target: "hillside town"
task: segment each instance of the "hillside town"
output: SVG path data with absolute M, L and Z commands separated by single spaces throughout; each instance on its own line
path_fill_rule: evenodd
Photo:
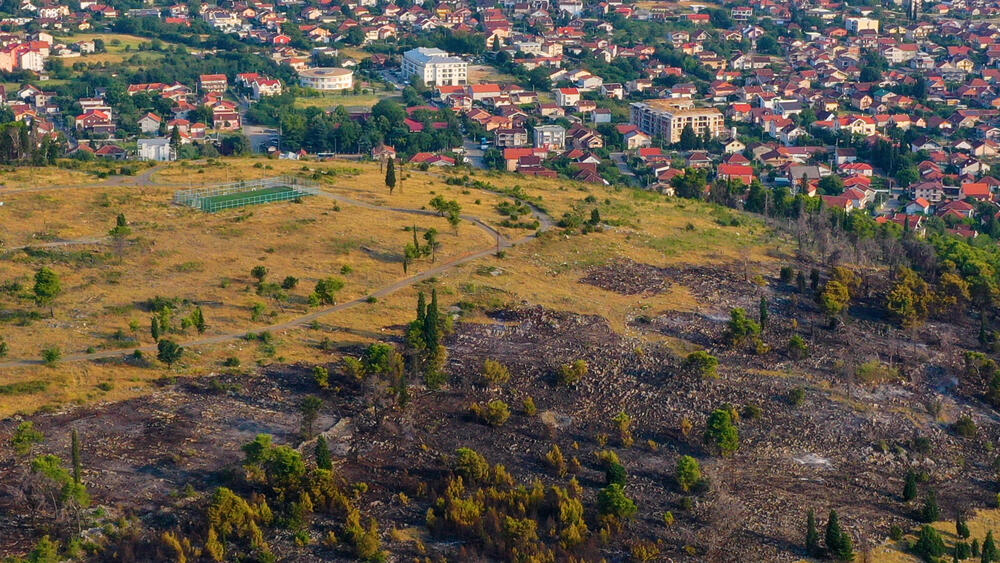
M 1000 152 L 1000 26 L 990 21 L 1000 10 L 1000 3 L 958 0 L 932 5 L 915 0 L 883 6 L 826 1 L 799 3 L 765 0 L 695 7 L 675 3 L 562 0 L 491 4 L 445 1 L 436 4 L 380 1 L 187 4 L 135 7 L 82 2 L 77 6 L 24 1 L 0 21 L 0 70 L 7 75 L 0 94 L 7 120 L 27 126 L 36 148 L 84 159 L 164 161 L 258 150 L 283 158 L 400 158 L 415 166 L 469 166 L 611 185 L 625 185 L 761 208 L 759 193 L 779 207 L 795 200 L 878 216 L 879 221 L 921 231 L 929 226 L 968 237 L 999 232 L 994 201 L 1000 182 L 990 172 Z M 151 38 L 135 45 L 122 42 L 136 35 Z M 153 60 L 171 63 L 159 70 Z M 181 41 L 202 34 L 210 39 Z

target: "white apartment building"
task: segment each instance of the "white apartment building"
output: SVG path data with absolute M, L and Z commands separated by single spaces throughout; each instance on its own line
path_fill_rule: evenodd
M 450 56 L 447 52 L 436 48 L 417 48 L 404 52 L 401 70 L 405 77 L 420 76 L 426 86 L 446 86 L 463 85 L 468 83 L 468 62 L 459 57 Z

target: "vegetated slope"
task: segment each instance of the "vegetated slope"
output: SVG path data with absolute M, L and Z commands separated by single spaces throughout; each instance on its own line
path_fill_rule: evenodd
M 100 540 L 113 552 L 169 557 L 160 533 L 171 530 L 199 545 L 206 543 L 204 508 L 216 486 L 227 486 L 248 498 L 257 490 L 280 515 L 283 504 L 243 475 L 241 447 L 259 433 L 273 434 L 276 443 L 298 444 L 299 404 L 310 393 L 326 399 L 316 427 L 327 432 L 340 476 L 359 484 L 356 506 L 379 522 L 383 549 L 402 556 L 510 557 L 509 547 L 486 543 L 471 527 L 427 523 L 427 511 L 453 492 L 456 450 L 471 447 L 491 464 L 502 464 L 515 483 L 578 488 L 587 530 L 571 548 L 545 535 L 561 526 L 542 501 L 527 517 L 536 521 L 538 541 L 556 554 L 619 559 L 636 554 L 685 559 L 791 560 L 802 556 L 805 512 L 837 510 L 857 549 L 880 543 L 893 524 L 910 527 L 927 491 L 934 489 L 944 517 L 984 503 L 991 493 L 993 455 L 981 445 L 996 438 L 994 413 L 954 379 L 963 348 L 975 347 L 971 326 L 934 322 L 911 337 L 878 320 L 864 320 L 888 288 L 875 272 L 852 305 L 856 318 L 832 332 L 810 294 L 780 281 L 774 272 L 753 278 L 736 266 L 677 268 L 660 271 L 664 284 L 685 284 L 703 305 L 696 313 L 648 311 L 631 322 L 640 337 L 619 336 L 600 318 L 526 305 L 489 311 L 485 322 L 458 322 L 446 341 L 450 386 L 437 392 L 411 386 L 405 406 L 398 405 L 391 383 L 372 375 L 359 382 L 331 363 L 329 389 L 317 388 L 308 365 L 272 368 L 259 375 L 180 381 L 149 398 L 35 417 L 36 426 L 51 437 L 35 449 L 67 456 L 68 431 L 75 428 L 85 437 L 85 479 L 96 502 L 111 507 L 98 521 L 134 513 L 139 521 Z M 309 545 L 298 545 L 281 517 L 263 530 L 271 551 L 284 560 L 337 559 L 356 553 L 344 535 L 345 517 L 317 509 L 306 528 Z M 4 528 L 24 532 L 5 534 L 4 552 L 24 552 L 38 536 L 24 482 L 37 478 L 10 454 L 4 454 Z M 598 493 L 607 486 L 608 450 L 613 450 L 626 470 L 625 491 L 639 509 L 618 528 L 599 516 Z M 727 403 L 738 415 L 739 447 L 731 456 L 719 457 L 702 439 L 709 413 Z M 744 307 L 754 319 L 761 295 L 767 299 L 769 316 L 760 342 L 733 344 L 728 324 L 732 307 Z M 685 492 L 674 476 L 679 455 L 699 459 L 704 480 Z M 683 362 L 687 349 L 706 348 L 721 361 L 713 378 Z M 469 405 L 504 401 L 512 414 L 504 423 L 487 424 Z M 925 474 L 915 501 L 902 501 L 903 478 L 909 469 Z M 975 437 L 960 437 L 947 425 L 961 413 L 968 413 L 979 428 Z M 506 365 L 510 379 L 497 384 L 482 379 L 486 359 Z M 795 333 L 804 336 L 809 356 L 794 361 L 786 344 Z M 581 379 L 568 385 L 560 374 L 562 365 L 586 361 Z M 633 422 L 625 434 L 615 417 L 623 411 Z M 342 536 L 338 544 L 322 542 L 327 529 Z M 488 489 L 494 476 L 464 485 Z M 558 445 L 564 461 L 552 461 L 552 445 Z M 312 443 L 301 449 L 312 464 Z M 477 526 L 489 528 L 489 509 Z M 603 277 L 598 267 L 586 282 Z M 13 432 L 14 422 L 7 421 L 4 436 Z

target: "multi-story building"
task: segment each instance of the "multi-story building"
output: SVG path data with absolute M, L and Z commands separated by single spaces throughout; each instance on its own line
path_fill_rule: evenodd
M 671 143 L 677 143 L 685 126 L 689 124 L 698 136 L 719 137 L 724 131 L 724 118 L 721 112 L 714 108 L 695 108 L 691 99 L 678 98 L 650 100 L 631 104 L 631 123 L 637 126 L 642 132 L 654 137 L 660 137 Z
M 460 85 L 468 83 L 468 62 L 459 57 L 453 57 L 441 49 L 421 47 L 404 52 L 401 68 L 402 75 L 408 77 L 417 76 L 421 78 L 425 85 Z
M 869 30 L 877 32 L 879 31 L 879 20 L 865 17 L 847 17 L 845 20 L 845 26 L 848 31 L 858 34 L 863 31 Z
M 201 75 L 199 81 L 201 93 L 224 93 L 228 86 L 228 80 L 226 74 L 209 74 L 207 75 Z
M 564 149 L 566 144 L 566 129 L 559 125 L 539 125 L 534 128 L 534 148 L 542 148 L 550 150 L 560 151 Z

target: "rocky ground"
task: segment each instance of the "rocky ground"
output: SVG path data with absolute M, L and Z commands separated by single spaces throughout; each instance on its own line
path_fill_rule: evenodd
M 565 483 L 543 461 L 553 443 L 582 463 L 578 477 L 590 505 L 605 480 L 594 455 L 605 435 L 629 471 L 628 492 L 639 504 L 639 517 L 627 528 L 626 539 L 662 539 L 663 556 L 678 560 L 794 560 L 801 557 L 806 510 L 837 510 L 859 549 L 882 542 L 892 524 L 910 527 L 919 504 L 901 501 L 902 479 L 909 467 L 925 471 L 929 478 L 921 490 L 936 489 L 946 519 L 956 510 L 985 506 L 995 495 L 992 445 L 998 438 L 997 416 L 979 397 L 981 382 L 958 381 L 961 351 L 974 346 L 973 326 L 929 323 L 912 339 L 871 315 L 883 289 L 873 277 L 847 323 L 830 331 L 811 298 L 772 278 L 750 280 L 738 266 L 663 269 L 626 261 L 590 272 L 581 282 L 627 294 L 661 291 L 674 283 L 687 287 L 703 306 L 694 312 L 650 311 L 630 324 L 640 337 L 627 338 L 614 332 L 603 319 L 530 306 L 490 312 L 488 323 L 459 323 L 447 342 L 451 383 L 443 392 L 414 389 L 407 408 L 368 408 L 374 388 L 337 378 L 317 427 L 327 432 L 345 476 L 369 484 L 362 509 L 377 517 L 383 530 L 422 529 L 432 487 L 447 473 L 444 458 L 460 447 L 472 447 L 525 482 Z M 207 493 L 240 463 L 240 447 L 259 433 L 272 433 L 277 443 L 296 443 L 301 397 L 316 392 L 309 375 L 312 366 L 283 366 L 255 373 L 176 381 L 150 397 L 35 416 L 34 422 L 49 438 L 38 450 L 68 457 L 69 431 L 76 428 L 85 441 L 85 478 L 97 502 L 118 514 L 137 513 L 153 531 L 183 526 L 197 500 L 178 493 L 188 485 Z M 22 552 L 34 542 L 29 512 L 18 494 L 23 465 L 5 448 L 0 457 L 0 553 Z M 771 349 L 763 354 L 725 344 L 724 332 L 731 307 L 745 307 L 754 318 L 761 295 L 767 298 L 771 312 L 764 339 Z M 740 449 L 728 459 L 707 453 L 700 438 L 709 412 L 727 402 L 742 412 Z M 720 359 L 719 378 L 703 378 L 682 372 L 677 343 L 709 350 Z M 671 477 L 678 455 L 699 457 L 709 484 L 692 495 L 683 494 Z M 471 403 L 502 398 L 515 413 L 504 427 L 488 428 L 468 413 Z M 899 369 L 900 379 L 869 384 L 855 375 L 858 364 L 874 359 Z M 504 362 L 513 374 L 508 384 L 487 386 L 477 376 L 486 358 Z M 558 385 L 556 373 L 560 364 L 586 359 L 590 372 L 574 388 Z M 331 559 L 344 555 L 318 546 L 302 549 L 277 539 L 290 560 Z M 612 418 L 623 410 L 635 419 L 635 446 L 621 447 Z M 949 421 L 969 413 L 980 428 L 975 438 L 961 438 L 949 429 Z M 799 334 L 810 344 L 810 357 L 794 362 L 785 351 L 791 334 Z M 415 542 L 386 533 L 385 544 L 395 555 L 418 556 Z M 455 553 L 455 542 L 423 537 L 430 555 Z M 620 545 L 589 552 L 616 561 L 624 555 Z M 0 423 L 0 439 L 7 441 L 18 421 Z M 520 407 L 530 395 L 539 414 L 529 417 Z M 672 528 L 662 524 L 666 510 L 678 517 Z M 799 405 L 788 398 L 797 387 L 805 392 Z M 333 373 L 336 358 L 325 358 Z M 414 501 L 399 502 L 401 491 Z

